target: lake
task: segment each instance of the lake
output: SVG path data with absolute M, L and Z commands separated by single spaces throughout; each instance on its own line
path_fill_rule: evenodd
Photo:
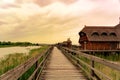
M 0 58 L 4 58 L 3 57 L 9 54 L 20 53 L 27 53 L 25 54 L 29 53 L 30 50 L 33 49 L 39 48 L 41 46 L 34 46 L 22 47 L 16 46 L 18 47 L 8 47 L 0 48 Z

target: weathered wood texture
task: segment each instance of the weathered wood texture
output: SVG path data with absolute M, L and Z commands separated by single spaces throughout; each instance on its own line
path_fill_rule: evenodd
M 46 57 L 46 53 L 48 53 L 51 49 L 51 47 L 49 47 L 47 51 L 46 49 L 43 53 L 41 53 L 36 56 L 29 59 L 24 63 L 16 67 L 11 70 L 10 70 L 7 72 L 0 76 L 0 80 L 16 80 L 21 77 L 24 73 L 32 67 L 32 65 L 33 65 L 38 62 L 39 59 L 43 57 L 43 58 L 47 58 Z M 43 60 L 39 65 L 40 66 L 36 65 L 36 70 L 38 66 L 39 68 L 44 61 L 44 59 Z M 30 80 L 30 79 L 29 78 L 29 80 Z
M 62 52 L 55 47 L 52 52 L 50 56 L 48 62 L 47 60 L 47 65 L 43 71 L 42 75 L 40 80 L 87 80 L 86 76 L 84 76 L 82 70 L 78 70 L 65 56 L 63 53 L 60 53 Z
M 72 58 L 75 60 L 76 60 L 77 64 L 75 65 L 77 65 L 85 71 L 88 76 L 94 80 L 95 80 L 97 79 L 94 79 L 94 76 L 98 77 L 97 80 L 100 80 L 98 79 L 100 78 L 93 72 L 97 72 L 95 73 L 100 74 L 102 76 L 104 76 L 102 77 L 106 80 L 113 80 L 107 76 L 95 68 L 94 67 L 94 62 L 97 62 L 111 68 L 116 70 L 119 71 L 120 71 L 120 65 L 116 64 L 104 59 L 100 58 L 87 54 L 83 53 L 79 51 L 72 50 L 67 48 L 61 48 L 61 50 L 67 54 Z M 76 56 L 82 56 L 90 60 L 91 60 L 91 65 L 90 65 L 85 62 L 81 60 L 79 60 L 81 59 Z M 89 68 L 91 69 L 91 73 L 89 73 L 85 70 L 84 69 L 81 65 L 81 64 L 85 65 Z
M 81 45 L 81 50 L 119 50 L 117 48 L 117 44 L 119 43 L 115 42 L 93 42 L 87 41 L 86 43 L 82 42 L 80 43 Z

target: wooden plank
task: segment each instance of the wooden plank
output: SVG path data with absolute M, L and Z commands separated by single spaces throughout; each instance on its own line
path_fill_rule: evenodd
M 52 52 L 51 56 L 49 58 L 48 64 L 45 68 L 45 72 L 43 69 L 42 77 L 41 75 L 40 80 L 87 80 L 86 76 L 83 75 L 82 70 L 77 70 L 77 68 L 66 58 L 64 54 L 62 54 L 60 50 L 59 50 L 55 47 Z

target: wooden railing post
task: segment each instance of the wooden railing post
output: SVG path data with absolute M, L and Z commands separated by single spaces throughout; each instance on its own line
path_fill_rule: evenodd
M 91 59 L 91 67 L 94 68 L 94 60 Z M 95 77 L 93 76 L 95 76 L 94 70 L 91 69 L 91 76 Z M 94 52 L 92 52 L 92 55 L 94 55 Z
M 37 69 L 37 66 L 38 68 L 39 63 L 37 60 L 35 64 L 35 69 Z M 38 75 L 38 70 L 35 75 L 35 80 L 36 80 L 36 79 Z
M 94 68 L 94 60 L 91 60 L 91 67 Z M 94 76 L 94 70 L 91 69 L 91 76 L 95 77 Z
M 35 64 L 35 70 L 37 68 L 39 63 L 38 62 L 37 60 Z

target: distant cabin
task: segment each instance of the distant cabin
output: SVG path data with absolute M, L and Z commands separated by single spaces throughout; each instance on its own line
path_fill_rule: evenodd
M 70 38 L 68 38 L 67 41 L 63 41 L 62 43 L 58 43 L 59 47 L 60 46 L 71 48 L 72 46 L 72 40 L 71 42 Z
M 115 26 L 84 26 L 84 27 L 79 33 L 80 38 L 79 39 L 79 44 L 81 45 L 81 49 L 86 50 L 116 50 L 120 49 L 120 24 L 119 24 Z

